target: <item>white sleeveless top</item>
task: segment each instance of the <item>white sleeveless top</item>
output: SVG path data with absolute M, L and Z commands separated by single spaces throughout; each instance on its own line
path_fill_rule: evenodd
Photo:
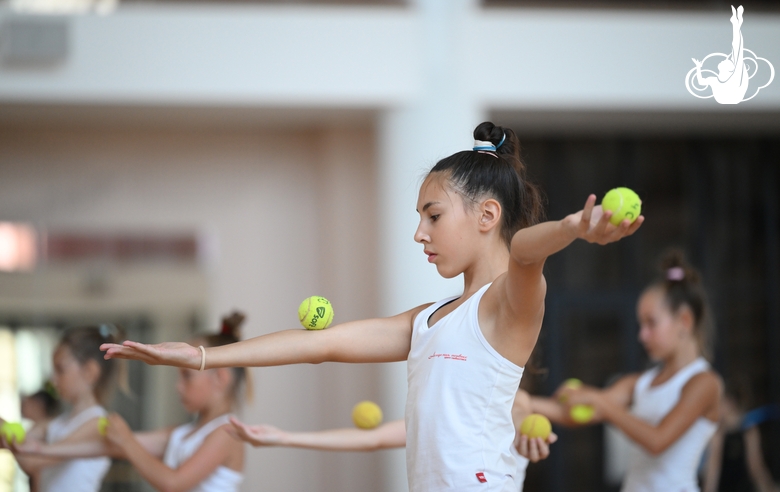
M 703 452 L 717 428 L 717 423 L 700 416 L 683 435 L 660 455 L 653 456 L 631 440 L 628 472 L 622 488 L 622 492 L 699 492 L 696 474 L 697 468 Z M 682 389 L 691 378 L 710 369 L 706 360 L 700 357 L 681 369 L 667 381 L 655 387 L 651 387 L 652 380 L 659 374 L 660 366 L 641 374 L 635 385 L 631 413 L 653 425 L 658 425 L 679 401 Z
M 85 458 L 68 460 L 56 465 L 46 467 L 41 470 L 39 490 L 43 492 L 96 492 L 100 489 L 103 478 L 109 469 L 112 461 L 106 457 L 99 458 Z M 100 406 L 96 405 L 71 416 L 69 412 L 54 419 L 47 425 L 45 440 L 47 444 L 52 444 L 65 439 L 80 427 L 89 421 L 106 415 L 105 409 Z
M 457 297 L 437 302 L 421 312 L 414 321 L 408 364 L 408 395 L 406 407 L 407 449 L 407 468 L 410 492 L 454 490 L 461 491 L 518 491 L 516 482 L 517 464 L 511 450 L 516 433 L 510 412 L 524 369 L 501 356 L 485 339 L 478 322 L 478 305 L 489 284 L 429 328 L 428 319 L 435 311 Z
M 515 477 L 516 489 L 517 491 L 522 492 L 525 478 L 526 472 L 529 462 L 528 458 L 523 456 L 518 453 L 514 445 L 510 447 L 512 454 L 515 458 L 517 466 L 517 472 Z
M 193 455 L 203 443 L 206 437 L 223 425 L 228 424 L 230 415 L 225 414 L 210 421 L 194 432 L 196 424 L 191 423 L 180 426 L 173 430 L 168 441 L 164 455 L 164 464 L 173 469 L 177 469 Z M 224 466 L 220 465 L 214 472 L 189 492 L 227 492 L 238 491 L 243 478 L 243 474 Z

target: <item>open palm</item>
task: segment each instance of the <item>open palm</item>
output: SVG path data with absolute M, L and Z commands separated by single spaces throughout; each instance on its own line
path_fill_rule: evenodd
M 104 358 L 109 359 L 116 358 L 142 361 L 150 365 L 167 365 L 195 369 L 199 369 L 201 355 L 199 349 L 188 344 L 180 342 L 167 342 L 151 345 L 144 344 L 127 340 L 120 344 L 103 344 L 99 349 L 106 352 Z

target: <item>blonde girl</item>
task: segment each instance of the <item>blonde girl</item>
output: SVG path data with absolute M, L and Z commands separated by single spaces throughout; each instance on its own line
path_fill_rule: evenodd
M 416 208 L 421 220 L 413 238 L 442 277 L 451 278 L 464 274 L 462 295 L 415 307 L 392 317 L 347 322 L 319 332 L 288 330 L 257 337 L 238 344 L 206 350 L 183 343 L 148 345 L 131 342 L 104 345 L 107 358 L 125 358 L 195 369 L 234 366 L 267 366 L 299 363 L 408 361 L 408 392 L 405 421 L 408 480 L 411 492 L 434 490 L 476 490 L 515 491 L 516 461 L 510 452 L 515 434 L 510 410 L 525 366 L 538 337 L 544 312 L 546 285 L 542 272 L 546 258 L 579 239 L 601 244 L 612 243 L 637 231 L 644 218 L 614 226 L 609 223 L 610 213 L 602 213 L 594 195 L 587 198 L 584 209 L 557 221 L 539 223 L 542 209 L 539 191 L 526 179 L 525 165 L 520 158 L 520 144 L 514 132 L 485 121 L 474 130 L 474 149 L 459 152 L 436 163 L 421 185 Z

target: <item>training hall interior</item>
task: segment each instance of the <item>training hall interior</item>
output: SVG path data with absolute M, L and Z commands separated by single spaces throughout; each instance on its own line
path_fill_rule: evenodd
M 544 271 L 548 287 L 542 331 L 521 387 L 533 394 L 550 396 L 567 377 L 600 387 L 651 364 L 637 338 L 636 298 L 655 277 L 664 251 L 678 247 L 701 273 L 712 307 L 711 364 L 727 383 L 743 387 L 747 410 L 780 404 L 780 81 L 776 80 L 739 105 L 718 104 L 685 90 L 693 59 L 731 50 L 730 3 L 718 0 L 653 1 L 391 0 L 4 0 L 0 4 L 0 418 L 19 421 L 21 398 L 42 388 L 52 373 L 52 350 L 67 327 L 106 323 L 122 326 L 128 339 L 145 342 L 184 341 L 218 330 L 221 318 L 235 309 L 247 314 L 242 339 L 299 327 L 297 305 L 309 295 L 325 296 L 334 305 L 335 323 L 394 314 L 461 292 L 462 279 L 442 280 L 415 241 L 417 191 L 428 170 L 442 157 L 472 147 L 474 126 L 488 120 L 517 132 L 530 177 L 544 189 L 546 217 L 554 221 L 580 209 L 588 196 L 626 185 L 640 194 L 645 222 L 633 237 L 601 248 L 581 241 L 547 260 Z M 352 426 L 350 411 L 359 400 L 377 401 L 387 422 L 405 417 L 406 362 L 383 364 L 311 364 L 251 369 L 251 393 L 237 413 L 244 421 L 303 431 Z M 365 453 L 248 447 L 243 491 L 408 491 L 403 448 Z M 618 491 L 626 470 L 624 438 L 608 424 L 578 430 L 554 427 L 559 437 L 546 460 L 529 465 L 524 491 Z M 136 431 L 181 424 L 190 418 L 176 396 L 177 369 L 129 362 L 129 393 L 116 392 L 110 406 Z M 744 2 L 744 45 L 780 70 L 780 9 L 774 1 Z M 153 491 L 126 461 L 113 460 L 101 491 Z M 776 482 L 780 479 L 780 419 L 761 423 L 762 455 Z M 0 491 L 28 492 L 28 483 L 9 452 L 0 449 Z

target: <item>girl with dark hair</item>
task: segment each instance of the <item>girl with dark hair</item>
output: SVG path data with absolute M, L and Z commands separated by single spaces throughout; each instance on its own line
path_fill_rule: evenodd
M 556 399 L 531 398 L 533 409 L 564 425 L 579 425 L 570 418 L 570 408 L 575 405 L 591 405 L 595 412 L 588 423 L 609 422 L 623 432 L 634 444 L 631 450 L 629 468 L 622 490 L 626 492 L 665 491 L 699 491 L 696 472 L 703 452 L 716 430 L 719 417 L 722 388 L 721 378 L 712 370 L 706 359 L 710 318 L 706 295 L 698 272 L 685 262 L 681 253 L 673 250 L 663 259 L 660 278 L 644 290 L 637 304 L 640 341 L 656 365 L 644 373 L 625 376 L 606 389 L 563 384 L 556 394 Z
M 62 445 L 42 446 L 31 443 L 15 447 L 17 452 L 48 457 L 99 457 L 108 456 L 129 461 L 143 478 L 158 490 L 204 492 L 237 492 L 243 479 L 244 447 L 242 443 L 232 438 L 226 431 L 232 411 L 241 400 L 242 389 L 246 380 L 247 370 L 223 368 L 204 371 L 181 368 L 177 388 L 182 404 L 188 412 L 197 415 L 193 422 L 181 426 L 153 431 L 133 433 L 123 419 L 117 414 L 109 415 L 104 438 L 97 434 L 97 423 L 93 422 L 95 434 L 90 441 Z M 222 319 L 222 327 L 220 333 L 196 338 L 192 343 L 211 348 L 235 343 L 240 340 L 239 331 L 245 316 L 239 312 Z
M 411 491 L 430 490 L 517 490 L 514 481 L 517 467 L 510 451 L 515 433 L 510 411 L 525 365 L 534 347 L 542 324 L 546 286 L 542 272 L 546 258 L 579 239 L 606 245 L 636 232 L 644 218 L 614 226 L 609 222 L 610 212 L 603 213 L 592 194 L 582 210 L 558 221 L 539 223 L 542 213 L 541 193 L 529 181 L 520 154 L 520 144 L 514 131 L 485 122 L 475 128 L 473 150 L 459 152 L 437 162 L 420 187 L 417 205 L 420 220 L 414 238 L 442 277 L 465 276 L 462 295 L 423 305 L 389 318 L 348 322 L 317 332 L 290 330 L 265 335 L 236 344 L 210 349 L 179 343 L 148 345 L 128 341 L 104 346 L 107 358 L 125 358 L 195 369 L 234 366 L 266 366 L 299 363 L 408 361 L 408 395 L 406 409 L 407 472 Z
M 27 446 L 70 445 L 92 441 L 99 438 L 98 419 L 106 415 L 105 406 L 119 376 L 121 388 L 127 389 L 122 366 L 115 361 L 105 360 L 99 348 L 103 343 L 116 343 L 123 338 L 120 330 L 113 325 L 104 324 L 99 326 L 72 328 L 65 332 L 54 352 L 52 382 L 62 402 L 70 408 L 65 413 L 43 425 L 34 427 L 27 437 Z M 10 447 L 23 471 L 32 478 L 40 492 L 95 492 L 99 490 L 104 476 L 110 467 L 110 459 L 102 457 L 76 458 L 69 456 L 32 456 L 18 452 L 17 448 L 2 438 L 3 447 Z

